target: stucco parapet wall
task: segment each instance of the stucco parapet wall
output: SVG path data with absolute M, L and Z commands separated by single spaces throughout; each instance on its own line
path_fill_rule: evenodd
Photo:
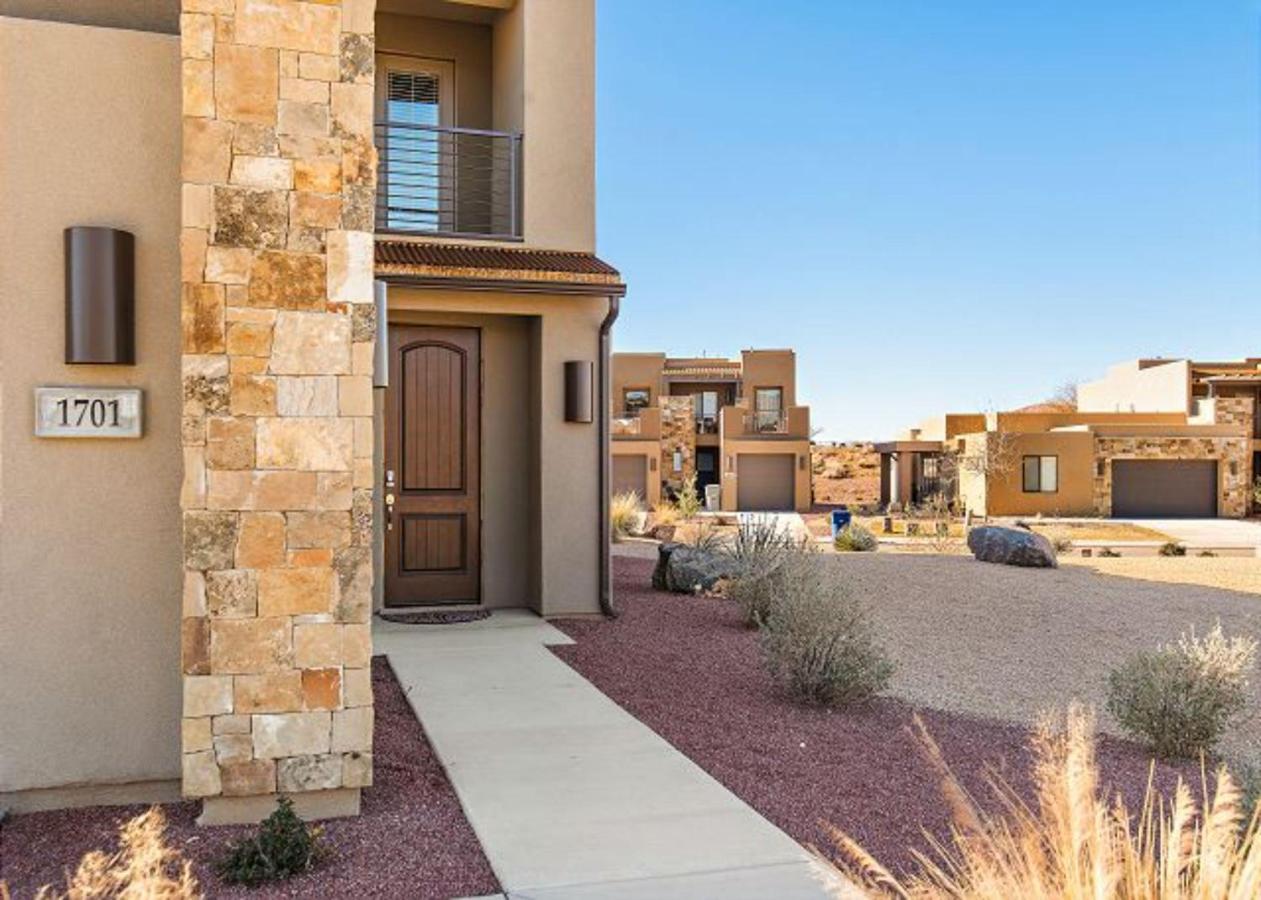
M 1187 425 L 1174 428 L 1161 425 L 1088 425 L 1085 429 L 1100 437 L 1167 438 L 1172 440 L 1200 438 L 1223 438 L 1246 437 L 1248 433 L 1244 426 L 1233 424 L 1222 425 Z

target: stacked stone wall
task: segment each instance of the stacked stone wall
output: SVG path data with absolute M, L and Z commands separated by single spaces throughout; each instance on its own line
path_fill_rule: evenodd
M 374 0 L 183 0 L 181 20 L 183 108 L 182 214 L 183 450 L 183 787 L 187 797 L 238 797 L 364 787 L 372 778 L 371 658 L 373 429 L 373 196 Z
M 660 468 L 664 485 L 674 491 L 679 490 L 686 481 L 695 474 L 696 425 L 693 396 L 667 396 L 661 398 L 661 453 Z M 676 470 L 674 464 L 676 450 L 681 455 L 681 469 Z
M 1218 514 L 1227 517 L 1241 517 L 1247 514 L 1250 494 L 1250 439 L 1243 437 L 1150 437 L 1143 436 L 1113 437 L 1096 436 L 1094 448 L 1095 470 L 1093 485 L 1093 500 L 1096 513 L 1103 516 L 1111 516 L 1112 480 L 1112 465 L 1114 460 L 1136 459 L 1141 460 L 1218 460 Z

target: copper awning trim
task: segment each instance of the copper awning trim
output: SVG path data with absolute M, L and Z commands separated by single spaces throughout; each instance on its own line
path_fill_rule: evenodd
M 378 239 L 375 246 L 376 272 L 383 276 L 420 277 L 431 279 L 532 282 L 619 286 L 623 283 L 617 270 L 591 253 L 398 240 Z

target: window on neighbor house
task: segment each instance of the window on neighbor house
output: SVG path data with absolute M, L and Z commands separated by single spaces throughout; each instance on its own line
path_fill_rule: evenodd
M 1058 456 L 1025 456 L 1022 461 L 1023 483 L 1023 491 L 1027 493 L 1053 493 L 1058 491 Z
M 754 397 L 756 427 L 758 431 L 777 431 L 782 425 L 782 406 L 783 392 L 782 388 L 757 388 Z
M 632 415 L 636 414 L 641 410 L 648 407 L 650 403 L 650 392 L 648 389 L 633 388 L 624 390 L 623 395 L 624 402 L 623 406 L 626 413 Z
M 718 393 L 714 391 L 700 391 L 695 396 L 695 415 L 699 433 L 716 433 L 717 429 L 718 401 Z

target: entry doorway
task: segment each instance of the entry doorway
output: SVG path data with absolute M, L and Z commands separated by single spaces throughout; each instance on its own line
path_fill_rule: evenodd
M 385 406 L 385 560 L 384 603 L 390 607 L 480 602 L 481 564 L 480 532 L 481 432 L 481 339 L 477 328 L 394 325 L 390 326 L 390 374 Z
M 696 486 L 698 494 L 703 501 L 706 487 L 711 484 L 716 484 L 720 483 L 719 470 L 719 450 L 715 447 L 696 447 Z

